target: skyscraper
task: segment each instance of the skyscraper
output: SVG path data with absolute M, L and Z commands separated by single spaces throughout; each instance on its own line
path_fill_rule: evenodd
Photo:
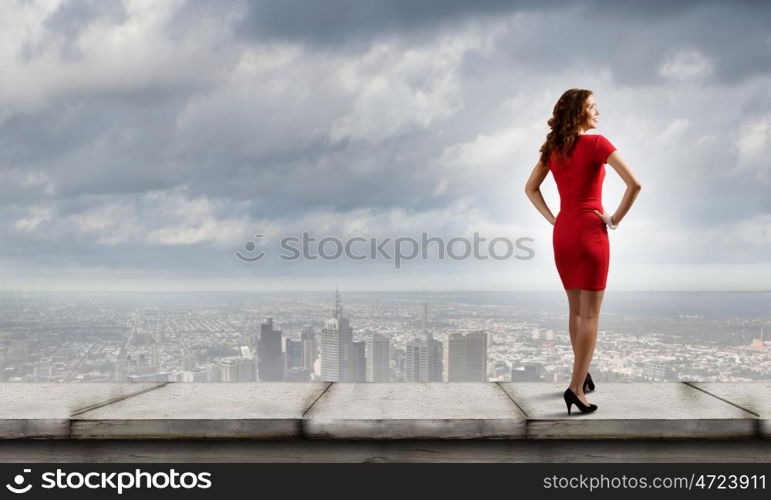
M 404 378 L 406 382 L 428 382 L 428 350 L 425 340 L 413 340 L 408 342 L 405 347 Z
M 317 358 L 317 344 L 315 334 L 311 327 L 307 327 L 302 330 L 301 338 L 303 354 L 303 367 L 312 373 L 314 369 L 314 364 Z
M 366 382 L 367 378 L 366 348 L 365 341 L 357 341 L 352 343 L 353 379 L 354 382 Z
M 417 339 L 407 343 L 405 349 L 405 360 L 404 375 L 405 381 L 412 382 L 441 382 L 443 374 L 442 343 L 436 340 L 428 326 L 428 315 L 427 302 L 424 301 L 423 321 L 424 339 Z
M 335 298 L 335 307 L 330 318 L 326 320 L 322 332 L 322 348 L 321 359 L 322 363 L 321 376 L 322 381 L 345 382 L 354 382 L 354 376 L 352 352 L 353 348 L 353 333 L 348 319 L 343 317 L 339 293 L 336 289 Z
M 390 376 L 391 350 L 390 339 L 384 335 L 375 333 L 371 338 L 367 339 L 366 349 L 367 361 L 367 382 L 390 382 Z
M 298 368 L 304 368 L 303 357 L 302 341 L 300 340 L 285 339 L 285 343 L 287 359 L 287 369 Z
M 487 382 L 487 334 L 481 331 L 464 334 L 448 334 L 444 345 L 444 377 L 447 382 Z
M 267 318 L 265 323 L 261 324 L 260 338 L 258 344 L 258 371 L 260 381 L 284 381 L 286 369 L 285 353 L 283 352 L 282 331 L 274 329 L 273 318 Z

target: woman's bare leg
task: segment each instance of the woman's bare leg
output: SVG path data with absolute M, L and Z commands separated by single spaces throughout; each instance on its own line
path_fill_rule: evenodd
M 568 298 L 569 308 L 568 327 L 571 344 L 575 357 L 575 342 L 578 332 L 578 328 L 580 317 L 580 299 L 581 289 L 565 289 Z
M 580 306 L 578 327 L 574 347 L 574 364 L 570 388 L 584 404 L 588 404 L 583 392 L 583 384 L 590 365 L 596 343 L 600 310 L 605 290 L 596 291 L 582 290 L 580 294 Z

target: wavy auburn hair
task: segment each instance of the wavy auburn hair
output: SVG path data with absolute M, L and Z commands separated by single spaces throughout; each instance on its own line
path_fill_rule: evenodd
M 547 166 L 552 153 L 557 153 L 557 158 L 564 159 L 570 155 L 577 136 L 579 127 L 585 121 L 585 112 L 584 105 L 587 98 L 594 93 L 590 90 L 573 88 L 565 91 L 554 106 L 552 115 L 547 122 L 551 130 L 547 135 L 546 139 L 540 150 L 540 161 L 542 165 Z

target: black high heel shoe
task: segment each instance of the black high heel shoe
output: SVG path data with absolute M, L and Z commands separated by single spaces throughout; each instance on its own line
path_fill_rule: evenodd
M 583 389 L 584 393 L 590 392 L 594 391 L 595 387 L 595 385 L 588 371 L 583 385 Z
M 563 396 L 570 416 L 571 412 L 571 408 L 574 403 L 582 413 L 589 413 L 594 412 L 598 408 L 596 404 L 584 405 L 581 401 L 569 387 L 565 392 Z

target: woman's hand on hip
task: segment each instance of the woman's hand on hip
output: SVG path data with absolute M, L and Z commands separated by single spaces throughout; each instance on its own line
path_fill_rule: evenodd
M 613 222 L 612 219 L 612 215 L 607 213 L 607 212 L 600 213 L 598 210 L 594 210 L 594 213 L 610 228 L 615 230 L 616 226 Z

